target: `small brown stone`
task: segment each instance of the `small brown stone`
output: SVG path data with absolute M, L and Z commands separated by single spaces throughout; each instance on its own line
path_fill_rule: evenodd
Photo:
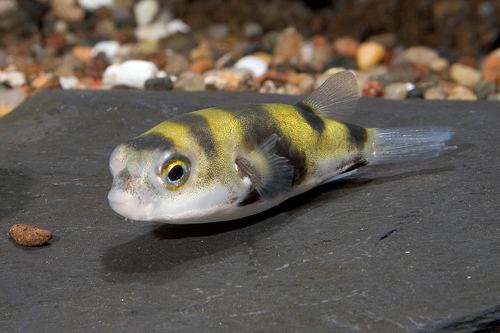
M 15 224 L 11 226 L 9 231 L 9 235 L 13 238 L 16 243 L 23 246 L 40 246 L 45 244 L 52 239 L 52 232 L 32 226 L 25 224 Z
M 80 61 L 85 63 L 91 60 L 92 58 L 92 48 L 87 46 L 75 46 L 72 50 L 72 55 Z
M 99 53 L 94 57 L 92 58 L 85 71 L 86 75 L 94 79 L 101 79 L 103 74 L 107 67 L 108 67 L 109 63 L 105 54 L 103 53 Z
M 43 89 L 58 88 L 59 86 L 58 78 L 53 74 L 51 73 L 40 73 L 32 82 L 32 84 L 33 88 L 38 89 Z
M 498 84 L 500 84 L 500 49 L 497 49 L 488 55 L 483 64 L 482 70 L 482 74 L 485 80 L 490 81 L 494 81 Z
M 471 101 L 473 100 L 477 100 L 477 97 L 472 90 L 464 86 L 458 86 L 454 87 L 451 91 L 448 97 L 449 100 L 467 100 Z
M 48 47 L 55 48 L 53 49 L 59 50 L 63 49 L 66 45 L 66 37 L 64 33 L 59 32 L 55 32 L 45 37 L 45 45 Z
M 445 90 L 442 88 L 438 86 L 434 87 L 432 87 L 426 90 L 424 94 L 424 98 L 427 100 L 442 100 L 447 99 L 447 95 Z
M 362 90 L 362 94 L 363 96 L 374 97 L 378 97 L 382 96 L 384 87 L 378 82 L 374 80 L 367 80 L 364 84 Z
M 208 58 L 196 58 L 198 59 L 194 60 L 190 67 L 190 70 L 195 73 L 200 74 L 201 74 L 209 70 L 214 68 L 215 65 L 212 59 Z
M 335 49 L 338 53 L 347 57 L 354 58 L 356 55 L 357 49 L 359 45 L 359 42 L 354 38 L 346 36 L 342 37 L 338 37 L 334 42 L 334 47 Z
M 294 27 L 289 27 L 283 31 L 278 38 L 273 52 L 275 56 L 274 60 L 276 64 L 286 63 L 295 64 L 300 63 L 301 55 L 301 51 L 303 43 L 303 37 Z
M 377 64 L 383 60 L 385 53 L 385 49 L 382 44 L 374 42 L 366 42 L 361 44 L 358 48 L 356 57 L 358 66 L 361 70 L 367 70 L 373 67 Z

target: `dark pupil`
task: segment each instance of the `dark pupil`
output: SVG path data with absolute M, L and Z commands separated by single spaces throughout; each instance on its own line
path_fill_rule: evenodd
M 170 181 L 174 182 L 182 178 L 184 171 L 183 167 L 180 165 L 176 165 L 168 172 L 167 176 Z

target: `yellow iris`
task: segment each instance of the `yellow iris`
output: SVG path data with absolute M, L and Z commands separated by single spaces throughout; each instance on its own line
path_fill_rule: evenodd
M 188 161 L 180 158 L 174 158 L 169 160 L 163 165 L 160 173 L 162 181 L 169 190 L 175 190 L 179 189 L 183 185 L 184 185 L 188 178 L 190 169 Z

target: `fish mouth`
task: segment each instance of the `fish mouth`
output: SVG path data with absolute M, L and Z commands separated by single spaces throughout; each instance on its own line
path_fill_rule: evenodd
M 139 221 L 149 221 L 150 219 L 146 208 L 139 204 L 138 200 L 129 195 L 124 192 L 117 190 L 113 189 L 108 192 L 108 202 L 112 210 L 118 214 L 126 218 Z

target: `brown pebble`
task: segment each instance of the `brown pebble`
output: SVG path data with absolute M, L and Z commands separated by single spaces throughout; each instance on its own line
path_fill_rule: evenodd
M 213 68 L 214 68 L 214 61 L 209 58 L 198 58 L 191 64 L 190 69 L 193 73 L 201 74 Z
M 338 53 L 347 57 L 354 58 L 356 55 L 357 49 L 359 45 L 359 42 L 355 39 L 354 38 L 345 36 L 346 37 L 341 37 L 336 39 L 334 43 L 334 47 L 335 49 Z
M 378 82 L 374 80 L 367 80 L 364 84 L 362 90 L 362 94 L 363 96 L 374 97 L 378 97 L 382 96 L 383 92 L 383 86 Z
M 16 243 L 23 246 L 40 246 L 45 244 L 52 239 L 52 232 L 32 226 L 25 224 L 15 224 L 11 226 L 9 231 L 9 235 L 13 238 Z
M 498 84 L 500 84 L 500 49 L 497 49 L 488 55 L 483 64 L 482 73 L 485 80 L 490 81 L 494 81 Z
M 87 62 L 91 60 L 92 58 L 92 48 L 87 46 L 77 46 L 73 47 L 72 52 L 73 56 L 77 58 L 79 61 L 83 62 Z

